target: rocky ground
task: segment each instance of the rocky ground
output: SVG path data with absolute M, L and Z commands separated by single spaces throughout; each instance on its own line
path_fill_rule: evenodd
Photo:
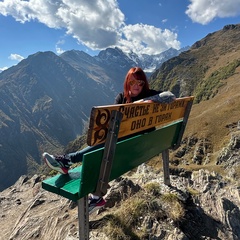
M 120 179 L 114 182 L 106 198 L 109 199 L 105 209 L 98 213 L 90 217 L 90 226 L 93 226 L 90 232 L 90 239 L 115 239 L 104 234 L 102 226 L 107 214 L 112 213 L 119 208 L 119 206 L 139 192 L 144 185 L 150 182 L 159 184 L 161 190 L 159 196 L 168 193 L 174 193 L 184 208 L 184 216 L 176 221 L 169 214 L 169 205 L 161 203 L 157 211 L 162 211 L 162 217 L 153 221 L 150 215 L 146 211 L 145 215 L 139 217 L 141 224 L 141 228 L 147 229 L 148 236 L 141 239 L 220 239 L 236 240 L 240 238 L 240 190 L 239 185 L 214 173 L 203 170 L 196 171 L 191 173 L 181 172 L 181 176 L 171 175 L 171 182 L 172 186 L 168 187 L 163 184 L 163 178 L 161 174 L 155 173 L 147 165 L 142 165 L 136 173 L 127 178 Z M 42 176 L 34 176 L 30 179 L 23 176 L 11 187 L 1 192 L 0 205 L 1 212 L 0 216 L 1 222 L 0 226 L 1 240 L 14 239 L 41 239 L 46 240 L 53 239 L 78 239 L 78 230 L 77 209 L 76 204 L 54 194 L 47 192 L 41 188 Z M 126 239 L 135 239 L 131 238 L 126 235 Z

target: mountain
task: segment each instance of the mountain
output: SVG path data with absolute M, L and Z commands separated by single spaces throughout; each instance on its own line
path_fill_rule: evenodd
M 93 57 L 83 52 L 74 50 L 65 52 L 59 56 L 56 55 L 52 52 L 38 52 L 21 61 L 18 65 L 12 67 L 0 73 L 0 93 L 1 97 L 0 114 L 0 166 L 1 170 L 0 181 L 0 191 L 13 183 L 22 175 L 28 173 L 34 173 L 41 165 L 41 154 L 45 151 L 56 153 L 62 152 L 65 145 L 74 139 L 85 131 L 92 106 L 97 105 L 101 105 L 112 104 L 117 93 L 122 91 L 124 78 L 130 67 L 138 65 L 147 66 L 143 58 L 140 62 L 139 57 L 131 55 L 132 59 L 118 48 L 112 49 L 110 48 L 100 52 L 98 56 Z M 161 60 L 168 59 L 172 56 L 173 49 L 169 49 L 170 54 L 165 53 Z M 154 60 L 156 56 L 148 56 Z M 178 54 L 177 49 L 174 53 Z
M 104 85 L 104 83 L 94 81 L 85 74 L 78 71 L 65 61 L 51 52 L 33 54 L 8 71 L 4 71 L 0 76 L 1 112 L 1 153 L 2 171 L 0 185 L 0 189 L 6 186 L 18 177 L 26 172 L 27 168 L 32 166 L 35 161 L 40 165 L 40 152 L 46 148 L 50 149 L 54 147 L 59 150 L 71 140 L 77 137 L 82 131 L 90 113 L 91 107 L 97 103 L 108 104 L 114 96 L 109 92 L 109 87 Z M 97 92 L 105 94 L 93 94 Z
M 239 149 L 240 137 L 239 133 L 240 127 L 239 108 L 240 110 L 240 83 L 239 79 L 240 73 L 240 24 L 224 26 L 220 31 L 210 33 L 204 38 L 195 43 L 188 51 L 180 53 L 179 56 L 173 58 L 163 63 L 161 67 L 151 75 L 150 82 L 154 88 L 168 88 L 178 96 L 194 95 L 195 99 L 195 103 L 192 109 L 184 136 L 186 136 L 178 152 L 172 154 L 172 161 L 175 162 L 177 168 L 185 168 L 198 169 L 202 168 L 207 169 L 229 176 L 240 177 Z M 230 154 L 231 149 L 235 149 L 237 151 Z M 230 165 L 233 166 L 231 172 L 228 171 Z M 229 141 L 233 142 L 230 145 Z
M 209 34 L 204 38 L 193 44 L 189 50 L 181 53 L 177 56 L 170 59 L 162 64 L 160 68 L 155 71 L 151 76 L 150 81 L 153 87 L 157 89 L 170 89 L 178 96 L 195 95 L 195 102 L 199 102 L 214 97 L 217 93 L 220 87 L 226 84 L 226 80 L 230 77 L 235 74 L 235 70 L 239 67 L 240 63 L 240 24 L 235 25 L 227 25 L 222 30 Z
M 146 72 L 150 72 L 150 74 L 151 74 L 160 67 L 163 63 L 172 58 L 179 55 L 182 52 L 188 51 L 190 47 L 185 47 L 178 50 L 171 48 L 159 54 L 158 54 L 151 56 L 144 54 L 141 59 L 141 63 Z

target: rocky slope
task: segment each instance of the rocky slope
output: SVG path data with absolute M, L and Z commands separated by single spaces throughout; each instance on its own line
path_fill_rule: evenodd
M 176 239 L 180 240 L 209 239 L 236 240 L 240 238 L 240 195 L 239 182 L 233 182 L 231 178 L 227 179 L 215 173 L 204 170 L 190 172 L 182 170 L 177 174 L 171 175 L 171 187 L 166 187 L 163 183 L 162 174 L 143 164 L 135 174 L 128 175 L 112 183 L 106 198 L 108 201 L 105 208 L 97 214 L 90 216 L 90 239 L 108 240 L 117 239 Z M 40 186 L 43 176 L 34 176 L 29 179 L 23 175 L 13 186 L 1 192 L 0 205 L 1 213 L 0 217 L 1 221 L 0 228 L 1 233 L 0 240 L 22 240 L 39 239 L 43 240 L 78 239 L 78 231 L 77 208 L 76 204 L 54 194 L 42 190 Z
M 226 84 L 226 80 L 234 74 L 235 70 L 240 64 L 240 24 L 235 25 L 229 25 L 225 26 L 220 30 L 216 32 L 210 33 L 207 36 L 193 44 L 189 50 L 181 53 L 179 56 L 172 58 L 162 64 L 160 68 L 155 71 L 151 76 L 151 84 L 157 89 L 170 89 L 178 96 L 195 95 L 195 102 L 199 103 L 200 101 L 209 99 L 215 96 L 219 88 L 220 87 Z

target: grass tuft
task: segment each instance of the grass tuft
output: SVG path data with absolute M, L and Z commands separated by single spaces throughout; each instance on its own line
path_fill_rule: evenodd
M 161 199 L 165 204 L 165 210 L 168 215 L 172 220 L 177 222 L 182 220 L 185 214 L 185 210 L 182 204 L 178 198 L 176 194 L 172 193 L 167 193 L 163 195 L 162 195 Z

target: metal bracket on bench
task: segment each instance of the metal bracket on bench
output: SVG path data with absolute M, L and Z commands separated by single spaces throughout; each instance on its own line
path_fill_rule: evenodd
M 117 142 L 120 125 L 123 115 L 121 112 L 113 110 L 111 114 L 111 119 L 109 124 L 108 133 L 106 138 L 103 157 L 101 165 L 98 183 L 96 189 L 96 191 L 92 194 L 99 196 L 104 196 L 107 192 L 110 175 L 114 156 Z
M 187 104 L 185 112 L 183 119 L 182 127 L 181 128 L 179 132 L 178 138 L 176 143 L 173 147 L 172 149 L 175 150 L 179 147 L 182 140 L 182 139 L 186 126 L 190 113 L 193 102 L 194 101 L 189 101 Z

